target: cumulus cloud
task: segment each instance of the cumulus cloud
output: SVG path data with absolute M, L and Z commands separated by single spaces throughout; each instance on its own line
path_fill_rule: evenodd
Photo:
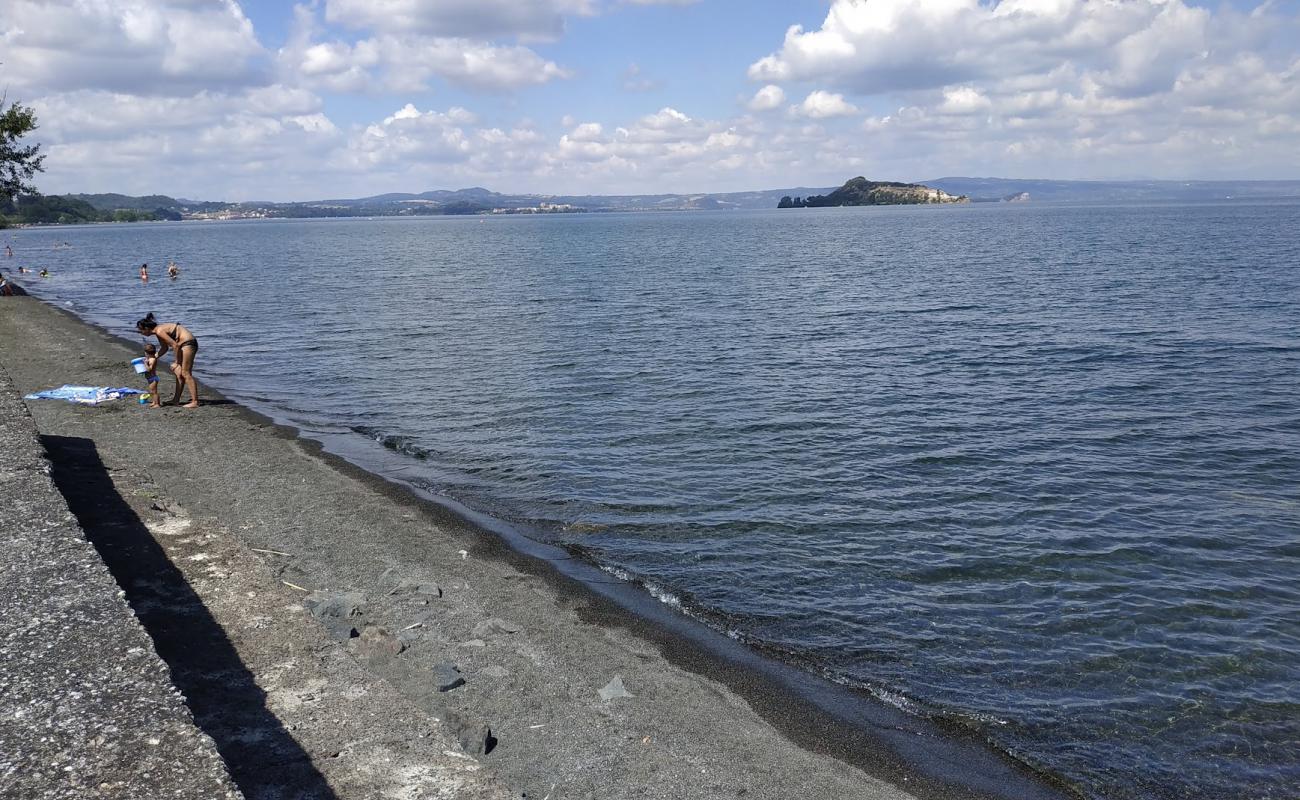
M 48 155 L 41 185 L 79 191 L 107 191 L 137 193 L 182 193 L 199 189 L 208 197 L 246 197 L 250 193 L 281 196 L 316 182 L 321 163 L 345 142 L 340 130 L 320 110 L 320 99 L 299 89 L 275 85 L 236 92 L 199 92 L 190 96 L 135 95 L 101 90 L 82 90 L 44 96 L 31 102 L 41 123 L 40 134 Z
M 828 92 L 821 90 L 814 90 L 795 109 L 798 114 L 814 119 L 823 119 L 835 117 L 847 116 L 857 113 L 858 109 L 846 100 L 841 94 Z
M 507 91 L 569 77 L 572 73 L 524 46 L 501 46 L 467 39 L 385 35 L 349 44 L 339 41 L 308 44 L 300 48 L 287 48 L 281 52 L 281 61 L 307 85 L 339 92 L 386 91 L 418 91 L 427 88 L 430 79 L 436 76 L 461 87 L 489 91 Z
M 1202 56 L 1211 37 L 1212 14 L 1206 9 L 1189 7 L 1181 0 L 1132 0 L 1123 4 L 1085 0 L 1003 0 L 989 4 L 975 0 L 834 0 L 821 28 L 810 32 L 797 25 L 787 30 L 782 49 L 750 65 L 749 74 L 755 80 L 822 80 L 853 91 L 870 93 L 930 88 L 977 79 L 1043 73 L 1066 61 L 1104 75 L 1104 82 L 1133 92 L 1151 91 L 1166 85 L 1176 75 L 1178 63 Z
M 277 56 L 285 80 L 296 80 L 314 88 L 336 92 L 384 92 L 420 91 L 428 88 L 431 80 L 436 77 L 463 88 L 493 92 L 506 92 L 569 77 L 573 73 L 522 45 L 502 45 L 476 39 L 436 36 L 409 32 L 381 33 L 351 43 L 341 40 L 319 41 L 325 33 L 311 9 L 305 6 L 297 6 L 292 34 Z
M 747 104 L 748 108 L 753 111 L 765 111 L 777 108 L 785 102 L 785 93 L 780 86 L 769 84 L 759 89 Z
M 0 17 L 0 58 L 4 63 L 6 84 L 15 91 L 93 89 L 160 95 L 189 93 L 201 89 L 234 88 L 267 82 L 262 66 L 266 53 L 257 40 L 251 23 L 234 0 L 165 0 L 146 4 L 129 0 L 103 0 L 93 3 L 70 0 L 8 0 Z

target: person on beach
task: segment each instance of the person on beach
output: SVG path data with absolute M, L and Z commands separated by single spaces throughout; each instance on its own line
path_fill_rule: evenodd
M 147 263 L 143 263 L 140 269 L 140 279 L 145 282 L 149 281 L 148 268 Z
M 144 376 L 146 380 L 150 400 L 149 407 L 154 408 L 161 408 L 159 389 L 159 380 L 156 373 L 157 357 L 157 348 L 152 344 L 147 342 L 144 346 L 145 368 Z
M 192 376 L 192 368 L 198 348 L 197 338 L 186 328 L 178 323 L 157 323 L 153 314 L 149 313 L 145 318 L 139 320 L 136 325 L 137 331 L 143 336 L 155 336 L 160 345 L 155 357 L 160 360 L 169 350 L 174 350 L 174 364 L 171 370 L 176 377 L 176 389 L 170 404 L 179 404 L 183 389 L 188 386 L 190 401 L 185 408 L 199 408 L 198 394 L 199 388 L 197 380 Z
M 13 296 L 13 290 L 4 277 L 2 273 L 0 273 L 0 296 Z

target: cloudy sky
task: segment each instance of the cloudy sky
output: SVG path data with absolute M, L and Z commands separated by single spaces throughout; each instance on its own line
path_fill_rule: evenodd
M 450 0 L 0 0 L 0 88 L 37 111 L 47 168 L 38 185 L 47 193 L 119 191 L 211 199 L 311 199 L 479 185 L 505 192 L 626 193 L 718 191 L 832 185 L 859 173 L 877 179 L 921 180 L 947 175 L 1068 178 L 1300 178 L 1300 0 Z

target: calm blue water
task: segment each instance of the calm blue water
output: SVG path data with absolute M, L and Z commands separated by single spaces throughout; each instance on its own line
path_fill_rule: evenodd
M 20 231 L 15 261 L 55 272 L 35 289 L 124 334 L 147 311 L 188 324 L 203 342 L 195 371 L 236 396 L 316 433 L 370 436 L 410 456 L 410 479 L 505 519 L 530 522 L 613 570 L 639 578 L 735 636 L 915 710 L 968 723 L 1017 756 L 1066 776 L 1091 796 L 1113 798 L 1297 798 L 1300 787 L 1300 204 L 1083 207 L 1033 205 L 734 213 L 173 224 Z M 160 277 L 169 256 L 185 268 L 178 282 Z M 134 276 L 143 260 L 160 276 L 144 288 Z

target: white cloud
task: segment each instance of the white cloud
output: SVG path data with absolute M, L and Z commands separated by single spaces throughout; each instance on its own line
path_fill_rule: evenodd
M 769 84 L 759 89 L 747 104 L 748 108 L 753 111 L 765 111 L 775 109 L 785 102 L 785 93 L 780 86 Z
M 490 92 L 509 91 L 571 77 L 571 72 L 522 45 L 499 45 L 478 39 L 432 36 L 409 32 L 381 33 L 350 43 L 341 40 L 317 41 L 323 32 L 310 8 L 297 6 L 293 31 L 278 55 L 283 79 L 300 81 L 313 88 L 344 93 L 423 91 L 434 76 L 465 88 Z
M 938 111 L 945 114 L 960 115 L 984 112 L 991 108 L 992 104 L 986 96 L 977 89 L 969 86 L 959 86 L 955 87 L 944 87 L 943 92 L 943 100 L 938 106 Z
M 127 0 L 102 0 L 92 3 L 69 0 L 6 0 L 0 19 L 0 61 L 4 62 L 4 81 L 12 91 L 99 89 L 161 95 L 239 87 L 267 82 L 260 68 L 266 54 L 254 34 L 252 25 L 234 0 L 163 0 L 149 4 Z
M 815 90 L 808 95 L 803 102 L 796 107 L 797 113 L 813 119 L 823 119 L 851 115 L 857 113 L 858 109 L 853 105 L 847 102 L 841 94 L 828 92 L 821 90 Z
M 930 88 L 976 79 L 1046 72 L 1065 61 L 1106 73 L 1109 83 L 1136 91 L 1149 91 L 1166 84 L 1174 75 L 1169 63 L 1198 57 L 1204 50 L 1212 18 L 1209 11 L 1186 6 L 1182 0 L 1132 0 L 1123 3 L 1082 0 L 1005 0 L 987 3 L 976 0 L 834 0 L 821 28 L 812 32 L 793 25 L 787 32 L 781 50 L 757 61 L 748 70 L 754 80 L 820 80 L 858 92 L 872 93 Z

